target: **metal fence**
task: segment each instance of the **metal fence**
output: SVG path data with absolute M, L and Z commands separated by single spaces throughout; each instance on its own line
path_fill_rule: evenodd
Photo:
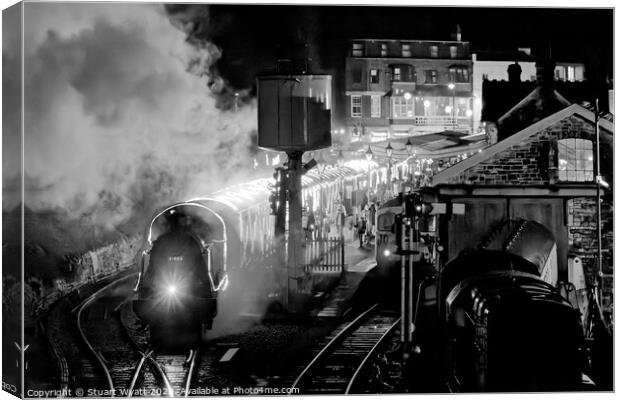
M 323 239 L 306 239 L 305 244 L 305 254 L 304 271 L 308 273 L 342 273 L 344 269 L 344 239 L 341 235 L 340 237 L 330 237 Z

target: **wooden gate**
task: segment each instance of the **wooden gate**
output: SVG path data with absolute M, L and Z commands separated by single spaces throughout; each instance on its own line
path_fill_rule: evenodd
M 325 239 L 306 239 L 305 244 L 305 254 L 304 271 L 308 273 L 342 273 L 344 268 L 344 241 L 343 237 L 329 237 Z

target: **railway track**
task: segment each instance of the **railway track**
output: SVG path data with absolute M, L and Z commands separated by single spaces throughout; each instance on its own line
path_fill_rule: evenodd
M 291 388 L 299 388 L 299 393 L 320 395 L 356 393 L 363 385 L 362 380 L 372 363 L 374 357 L 379 349 L 387 342 L 398 325 L 400 320 L 397 316 L 380 310 L 376 303 L 346 326 L 327 343 L 296 379 Z
M 157 397 L 166 396 L 171 397 L 186 396 L 191 390 L 196 371 L 200 364 L 200 348 L 192 349 L 189 356 L 178 354 L 155 354 L 150 345 L 148 331 L 139 321 L 131 309 L 131 304 L 117 293 L 127 293 L 119 289 L 133 274 L 114 281 L 100 289 L 80 303 L 73 311 L 76 315 L 76 326 L 82 342 L 92 357 L 85 358 L 81 364 L 81 383 L 84 389 L 97 391 L 92 393 L 97 397 Z

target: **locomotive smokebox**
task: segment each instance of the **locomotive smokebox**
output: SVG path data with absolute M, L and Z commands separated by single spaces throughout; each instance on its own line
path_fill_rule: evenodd
M 327 148 L 331 146 L 331 127 L 332 79 L 331 75 L 273 75 L 258 77 L 258 145 L 262 148 L 287 152 L 306 151 Z

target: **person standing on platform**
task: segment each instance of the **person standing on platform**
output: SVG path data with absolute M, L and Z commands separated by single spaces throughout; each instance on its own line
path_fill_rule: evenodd
M 375 233 L 375 226 L 376 208 L 374 202 L 370 204 L 370 207 L 368 213 L 368 232 L 369 242 L 374 237 Z
M 359 241 L 359 247 L 363 249 L 364 239 L 365 234 L 367 228 L 366 219 L 362 216 L 360 220 L 356 223 L 355 227 L 357 228 L 357 233 Z

